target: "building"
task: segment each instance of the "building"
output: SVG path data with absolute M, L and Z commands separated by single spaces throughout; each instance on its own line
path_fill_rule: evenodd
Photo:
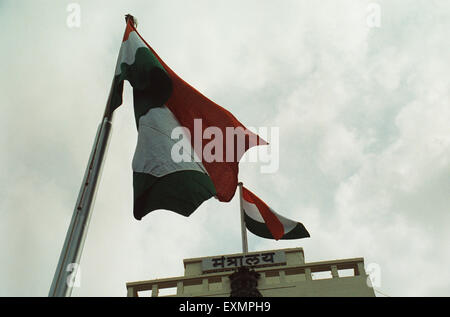
M 128 297 L 145 296 L 168 296 L 191 297 L 203 296 L 222 297 L 229 297 L 232 290 L 229 276 L 238 271 L 239 267 L 246 266 L 251 268 L 253 278 L 257 280 L 257 291 L 264 297 L 322 297 L 339 296 L 348 297 L 352 296 L 365 297 L 375 297 L 374 289 L 370 287 L 370 283 L 365 271 L 363 258 L 356 258 L 306 263 L 302 247 L 255 252 L 226 255 L 211 257 L 184 259 L 185 276 L 126 283 Z

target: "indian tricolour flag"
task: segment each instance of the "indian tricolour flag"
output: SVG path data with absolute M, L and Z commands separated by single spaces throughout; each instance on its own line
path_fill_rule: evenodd
M 302 223 L 284 217 L 277 213 L 262 200 L 249 190 L 242 185 L 242 207 L 244 211 L 244 217 L 246 226 L 249 231 L 258 236 L 265 238 L 278 240 L 281 239 L 297 239 L 311 237 Z
M 244 153 L 237 154 L 234 160 L 212 160 L 203 158 L 203 150 L 211 140 L 201 137 L 199 142 L 193 142 L 209 127 L 216 127 L 226 135 L 226 128 L 240 128 L 246 139 L 244 152 L 251 147 L 267 143 L 248 130 L 228 111 L 207 98 L 183 80 L 169 68 L 145 41 L 136 30 L 132 19 L 129 19 L 127 25 L 116 66 L 112 92 L 109 101 L 109 112 L 113 111 L 122 104 L 123 81 L 128 80 L 133 88 L 134 109 L 138 133 L 137 146 L 133 160 L 134 216 L 139 220 L 151 211 L 158 209 L 167 209 L 188 216 L 207 199 L 214 196 L 221 201 L 227 202 L 232 199 L 236 191 L 239 160 Z M 171 153 L 179 144 L 179 140 L 171 138 L 173 130 L 184 126 L 185 137 L 190 135 L 191 159 L 181 161 L 173 160 Z M 223 138 L 222 153 L 232 150 L 238 152 L 236 142 Z M 195 121 L 201 120 L 201 127 L 199 131 Z

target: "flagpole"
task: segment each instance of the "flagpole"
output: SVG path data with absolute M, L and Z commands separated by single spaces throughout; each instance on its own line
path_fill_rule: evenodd
M 86 237 L 101 173 L 111 132 L 112 124 L 112 116 L 109 118 L 105 117 L 99 125 L 96 136 L 80 190 L 71 221 L 60 256 L 58 264 L 49 293 L 49 297 L 70 297 L 75 283 L 75 279 L 79 266 L 82 251 Z
M 113 85 L 112 83 L 110 90 L 104 114 L 98 128 L 79 193 L 74 210 L 71 222 L 69 226 L 49 293 L 49 297 L 70 297 L 72 292 L 73 287 L 77 285 L 76 275 L 79 271 L 79 267 L 81 255 L 86 238 L 89 224 L 102 171 L 112 130 L 113 113 L 110 107 Z M 126 22 L 134 17 L 127 15 Z
M 241 227 L 242 245 L 243 253 L 246 254 L 248 253 L 248 248 L 247 231 L 245 223 L 244 209 L 243 206 L 243 184 L 244 183 L 240 182 L 238 184 L 239 188 L 240 198 L 240 209 L 241 223 Z

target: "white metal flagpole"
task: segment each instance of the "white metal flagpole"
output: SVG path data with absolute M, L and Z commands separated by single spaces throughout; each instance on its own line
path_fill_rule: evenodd
M 111 100 L 113 87 L 112 83 L 105 111 L 102 120 L 99 125 L 83 180 L 74 210 L 72 218 L 65 240 L 49 293 L 49 297 L 70 297 L 76 280 L 76 275 L 79 268 L 80 260 L 82 251 L 87 234 L 89 224 L 103 166 L 107 150 L 112 128 L 113 113 L 111 107 Z M 126 15 L 126 22 L 130 19 L 135 19 L 130 15 Z
M 238 184 L 240 196 L 240 207 L 241 225 L 242 245 L 243 253 L 246 254 L 248 253 L 248 248 L 247 231 L 245 223 L 244 209 L 243 206 L 243 184 L 244 183 L 240 182 Z
M 112 113 L 108 116 L 103 117 L 102 121 L 99 125 L 85 173 L 73 214 L 72 218 L 61 253 L 58 264 L 49 293 L 49 297 L 68 297 L 71 295 L 79 265 L 82 251 L 86 237 L 101 173 L 111 133 L 112 125 Z

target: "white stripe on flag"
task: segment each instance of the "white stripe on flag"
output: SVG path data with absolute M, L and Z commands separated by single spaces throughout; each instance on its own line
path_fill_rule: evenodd
M 130 32 L 127 40 L 123 42 L 120 49 L 115 71 L 115 77 L 121 73 L 121 69 L 120 67 L 123 62 L 128 65 L 132 65 L 135 61 L 136 52 L 139 48 L 143 47 L 147 47 L 140 37 L 139 37 L 135 31 Z
M 293 221 L 278 214 L 269 207 L 271 211 L 275 214 L 282 224 L 284 228 L 284 233 L 286 234 L 288 233 L 296 227 L 297 223 L 298 222 Z
M 243 207 L 246 214 L 251 218 L 256 221 L 261 223 L 265 223 L 265 222 L 260 213 L 256 205 L 247 201 L 244 198 L 243 200 Z

